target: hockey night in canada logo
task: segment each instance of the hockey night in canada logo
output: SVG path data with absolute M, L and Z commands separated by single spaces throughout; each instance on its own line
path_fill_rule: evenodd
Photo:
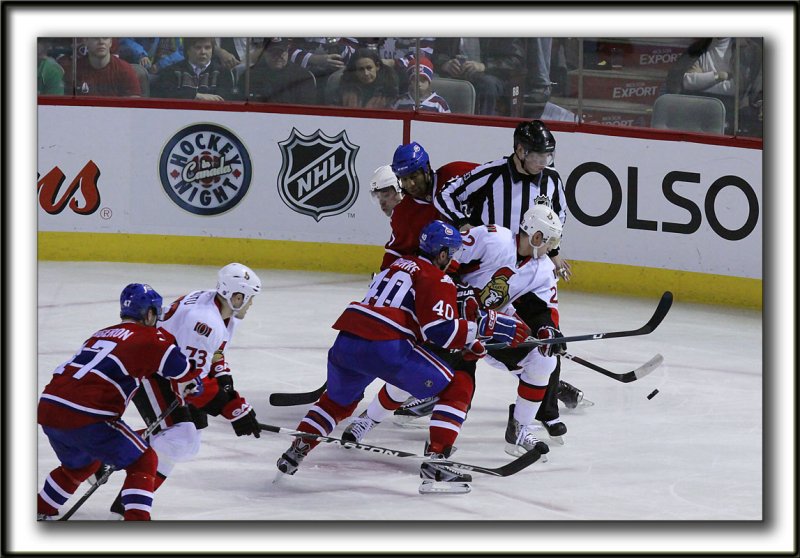
M 163 189 L 175 203 L 188 212 L 205 216 L 221 214 L 233 208 L 243 199 L 251 183 L 252 167 L 250 156 L 239 138 L 229 130 L 215 124 L 196 124 L 180 130 L 168 141 L 161 154 L 159 165 L 160 177 Z
M 298 130 L 293 128 L 289 138 L 279 144 L 282 157 L 282 165 L 278 178 L 278 191 L 283 202 L 294 211 L 311 216 L 318 222 L 324 217 L 343 213 L 353 205 L 358 195 L 358 180 L 354 170 L 355 158 L 359 148 L 350 142 L 344 130 L 333 138 L 318 130 L 309 136 L 302 135 Z

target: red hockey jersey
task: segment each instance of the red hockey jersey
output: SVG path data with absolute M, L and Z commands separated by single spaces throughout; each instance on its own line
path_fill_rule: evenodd
M 38 412 L 38 421 L 41 425 L 62 428 L 74 428 L 96 422 L 120 418 L 143 379 L 158 373 L 167 378 L 181 382 L 189 381 L 198 372 L 191 369 L 185 356 L 175 343 L 175 338 L 165 330 L 131 322 L 124 322 L 95 332 L 74 356 L 54 371 L 54 376 L 41 395 Z
M 415 254 L 419 243 L 419 238 L 422 228 L 433 220 L 442 219 L 441 215 L 430 200 L 422 200 L 406 194 L 394 209 L 391 218 L 391 226 L 392 232 L 389 240 L 385 246 L 385 252 L 380 269 L 385 270 L 396 260 L 401 257 Z M 445 184 L 451 180 L 460 176 L 478 166 L 474 163 L 458 161 L 449 163 L 435 171 L 433 189 L 434 195 Z
M 475 332 L 470 330 L 470 323 L 457 317 L 456 288 L 451 278 L 424 257 L 405 257 L 399 259 L 373 279 L 368 292 L 362 301 L 351 303 L 332 327 L 370 340 L 408 339 L 420 343 L 429 341 L 434 344 L 445 348 L 460 349 L 475 339 Z

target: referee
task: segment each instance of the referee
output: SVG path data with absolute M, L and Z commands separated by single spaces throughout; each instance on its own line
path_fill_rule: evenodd
M 566 220 L 566 203 L 563 184 L 559 175 L 553 166 L 556 143 L 554 136 L 541 120 L 521 122 L 514 131 L 514 151 L 511 155 L 479 166 L 457 179 L 445 184 L 434 198 L 434 206 L 449 220 L 464 232 L 473 226 L 497 224 L 516 232 L 520 230 L 520 223 L 526 211 L 533 205 L 546 204 L 557 214 L 563 226 Z M 582 391 L 565 382 L 560 382 L 560 358 L 551 376 L 545 397 L 536 418 L 542 422 L 551 437 L 566 434 L 566 426 L 560 421 L 557 400 L 562 399 L 568 407 L 573 408 L 584 398 Z M 516 310 L 535 333 L 541 325 L 547 325 L 546 306 L 533 295 L 527 295 L 514 303 Z M 560 256 L 558 248 L 548 253 L 562 279 L 569 281 L 571 274 L 570 264 Z

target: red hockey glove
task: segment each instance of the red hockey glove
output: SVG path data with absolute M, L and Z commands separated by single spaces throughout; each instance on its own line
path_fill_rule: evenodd
M 483 344 L 477 339 L 463 348 L 462 357 L 465 361 L 476 361 L 482 358 L 487 355 L 487 351 Z
M 230 421 L 237 436 L 250 435 L 260 438 L 260 433 L 261 429 L 258 423 L 255 412 L 251 406 L 235 391 L 233 393 L 234 397 L 222 409 L 221 414 Z
M 226 374 L 230 374 L 230 369 L 225 360 L 224 355 L 221 351 L 216 351 L 212 357 L 211 374 L 213 377 L 220 376 Z
M 555 343 L 557 344 L 539 345 L 538 349 L 542 355 L 546 357 L 563 355 L 566 351 L 566 343 Z M 537 332 L 537 337 L 540 339 L 550 339 L 563 337 L 563 335 L 559 329 L 551 326 L 541 326 Z
M 512 317 L 516 322 L 516 329 L 513 338 L 509 344 L 509 347 L 513 348 L 518 346 L 519 344 L 528 339 L 531 335 L 531 328 L 516 315 Z

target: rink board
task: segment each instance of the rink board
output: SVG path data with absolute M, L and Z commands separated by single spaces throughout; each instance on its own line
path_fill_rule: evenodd
M 353 245 L 244 239 L 84 233 L 55 233 L 39 232 L 39 260 L 66 261 L 109 261 L 206 265 L 226 265 L 235 254 L 254 268 L 285 269 L 371 274 L 385 251 L 379 246 Z M 762 280 L 643 267 L 579 261 L 571 261 L 574 276 L 570 282 L 560 281 L 559 289 L 614 294 L 657 297 L 665 290 L 671 290 L 677 299 L 681 301 L 758 308 L 762 307 Z
M 369 178 L 376 167 L 385 164 L 398 144 L 413 139 L 426 146 L 434 167 L 455 160 L 486 162 L 509 155 L 514 119 L 429 115 L 402 112 L 243 105 L 216 106 L 198 102 L 40 99 L 38 175 L 38 259 L 48 260 L 131 261 L 222 265 L 234 258 L 256 267 L 363 273 L 376 271 L 390 226 L 369 195 Z M 568 214 L 561 254 L 575 266 L 575 278 L 563 288 L 640 295 L 671 290 L 691 301 L 761 307 L 762 266 L 762 157 L 761 142 L 640 129 L 628 129 L 554 122 L 551 126 L 558 143 L 556 164 L 565 186 Z

